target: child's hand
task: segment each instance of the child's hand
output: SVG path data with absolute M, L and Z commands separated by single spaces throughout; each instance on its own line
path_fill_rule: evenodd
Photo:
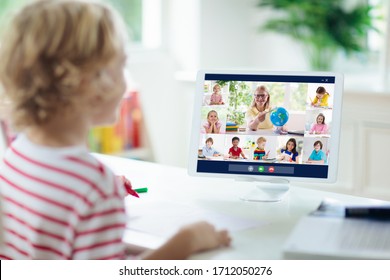
M 210 123 L 212 124 L 210 125 L 216 125 L 214 124 L 218 123 L 219 119 L 218 118 Z
M 128 194 L 133 195 L 131 196 L 139 197 L 139 196 L 136 191 L 134 191 L 131 183 L 126 177 L 122 176 L 117 176 L 117 178 L 120 182 L 125 188 Z
M 281 156 L 281 160 L 284 161 L 288 161 L 292 158 L 290 156 L 284 153 L 282 153 Z
M 215 227 L 207 222 L 203 221 L 188 225 L 179 230 L 173 237 L 169 239 L 166 243 L 156 250 L 148 251 L 141 257 L 144 259 L 154 260 L 179 259 L 185 259 L 194 253 L 207 250 L 230 245 L 231 239 L 227 231 L 225 230 L 216 230 Z
M 202 222 L 193 223 L 185 227 L 180 230 L 179 234 L 182 233 L 188 235 L 189 239 L 189 247 L 191 254 L 196 252 L 203 251 L 224 246 L 230 246 L 231 239 L 227 231 L 223 230 L 219 231 L 215 229 L 215 227 L 207 222 L 202 221 Z

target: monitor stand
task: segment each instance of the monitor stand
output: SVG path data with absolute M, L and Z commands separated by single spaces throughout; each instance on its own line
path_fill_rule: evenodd
M 284 179 L 276 179 L 265 182 L 257 181 L 252 182 L 256 184 L 256 188 L 250 192 L 240 197 L 241 200 L 252 202 L 277 202 L 282 200 L 286 195 L 288 193 L 290 184 L 288 180 Z

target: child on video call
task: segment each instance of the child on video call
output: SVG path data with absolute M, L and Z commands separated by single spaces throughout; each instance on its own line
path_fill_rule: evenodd
M 246 159 L 246 157 L 242 150 L 238 145 L 240 141 L 239 137 L 233 137 L 232 140 L 232 145 L 233 145 L 229 150 L 229 158 L 236 159 L 240 158 L 240 156 L 245 159 Z
M 215 84 L 213 87 L 213 93 L 210 98 L 210 105 L 223 105 L 224 103 L 222 99 L 221 90 L 221 88 L 219 84 Z
M 312 106 L 319 107 L 327 107 L 329 106 L 328 101 L 330 95 L 326 90 L 324 87 L 321 86 L 317 88 L 316 92 L 316 96 L 312 102 Z
M 214 110 L 212 110 L 208 112 L 207 116 L 207 120 L 204 124 L 203 127 L 206 133 L 208 133 L 219 134 L 222 124 L 219 120 L 218 115 L 218 113 Z
M 87 1 L 46 0 L 33 2 L 22 9 L 13 19 L 2 42 L 0 53 L 0 81 L 12 105 L 13 112 L 12 116 L 13 124 L 21 132 L 5 154 L 0 170 L 0 190 L 3 201 L 3 242 L 0 246 L 0 259 L 126 259 L 126 246 L 122 241 L 127 220 L 124 207 L 125 183 L 127 191 L 133 193 L 130 183 L 124 179 L 120 180 L 106 167 L 90 154 L 86 147 L 88 131 L 93 126 L 113 123 L 116 119 L 118 107 L 126 88 L 123 72 L 126 60 L 124 29 L 117 13 L 105 5 Z M 230 239 L 226 231 L 217 231 L 210 223 L 198 222 L 183 228 L 157 250 L 145 253 L 142 257 L 152 259 L 183 259 L 196 252 L 229 245 Z
M 257 140 L 257 146 L 254 151 L 253 159 L 256 160 L 260 160 L 267 159 L 269 154 L 269 150 L 266 154 L 265 150 L 266 138 L 262 137 L 259 137 Z
M 322 150 L 323 146 L 322 142 L 318 140 L 319 141 L 315 141 L 313 145 L 314 149 L 308 159 L 307 163 L 322 164 L 324 164 L 326 161 L 326 155 Z
M 210 137 L 206 139 L 205 144 L 206 144 L 202 149 L 202 155 L 206 157 L 209 156 L 213 156 L 215 157 L 220 156 L 220 153 L 217 151 L 212 147 L 213 143 L 213 138 Z
M 281 155 L 280 160 L 282 161 L 295 162 L 297 161 L 298 153 L 296 150 L 296 145 L 297 147 L 296 140 L 293 138 L 291 138 L 287 141 L 285 149 L 281 149 Z
M 313 124 L 311 128 L 309 133 L 312 134 L 327 134 L 328 132 L 328 127 L 326 123 L 325 122 L 325 118 L 324 114 L 320 113 L 319 113 L 316 118 L 316 123 Z

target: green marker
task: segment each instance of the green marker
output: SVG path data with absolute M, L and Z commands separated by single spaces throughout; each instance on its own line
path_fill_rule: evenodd
M 138 193 L 144 193 L 148 192 L 148 188 L 136 188 L 138 189 L 133 189 Z

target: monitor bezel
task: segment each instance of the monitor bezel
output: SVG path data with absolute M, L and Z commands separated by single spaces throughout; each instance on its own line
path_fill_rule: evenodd
M 243 179 L 248 180 L 268 182 L 277 179 L 284 179 L 293 182 L 335 183 L 337 179 L 341 124 L 342 122 L 342 100 L 344 80 L 343 74 L 334 72 L 316 72 L 310 71 L 306 72 L 292 71 L 251 71 L 229 70 L 210 70 L 204 69 L 198 71 L 196 79 L 196 90 L 194 98 L 193 116 L 188 161 L 188 173 L 192 176 L 223 178 Z M 204 88 L 205 76 L 207 74 L 259 75 L 288 76 L 331 76 L 335 78 L 334 87 L 332 125 L 332 137 L 329 138 L 332 149 L 332 157 L 330 157 L 328 164 L 328 178 L 310 178 L 306 177 L 286 176 L 249 175 L 243 174 L 210 173 L 202 172 L 197 172 L 199 142 L 201 134 L 200 132 L 201 122 L 201 112 Z

